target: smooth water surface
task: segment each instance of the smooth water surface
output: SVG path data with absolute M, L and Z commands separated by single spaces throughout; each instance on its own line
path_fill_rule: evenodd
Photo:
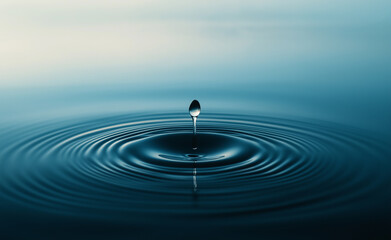
M 104 233 L 123 231 L 125 226 L 144 228 L 152 226 L 158 234 L 173 225 L 191 231 L 191 226 L 200 227 L 199 231 L 215 236 L 221 234 L 208 231 L 209 227 L 230 226 L 247 229 L 255 234 L 260 231 L 266 236 L 281 226 L 299 234 L 325 231 L 321 223 L 325 221 L 343 234 L 358 224 L 369 224 L 375 218 L 381 229 L 388 220 L 389 209 L 386 200 L 390 197 L 389 186 L 391 179 L 388 146 L 356 129 L 326 122 L 230 114 L 204 114 L 200 117 L 197 138 L 197 149 L 193 147 L 192 123 L 186 112 L 163 114 L 134 114 L 88 118 L 81 120 L 50 122 L 3 130 L 1 150 L 1 184 L 3 211 L 9 220 L 21 224 L 27 222 L 27 228 L 40 229 L 40 223 L 59 229 L 56 222 L 63 221 L 72 228 L 75 223 L 67 223 L 69 217 L 88 230 L 77 230 L 84 234 L 91 234 L 89 224 L 102 221 Z M 341 219 L 351 219 L 351 224 L 339 226 Z M 28 222 L 37 217 L 43 218 L 37 222 Z M 49 224 L 47 218 L 56 220 Z M 314 224 L 315 229 L 306 229 Z M 146 235 L 156 237 L 152 232 Z

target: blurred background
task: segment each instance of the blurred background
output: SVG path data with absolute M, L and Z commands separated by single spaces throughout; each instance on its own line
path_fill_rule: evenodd
M 169 1 L 135 0 L 131 1 L 111 0 L 60 1 L 56 0 L 2 0 L 0 4 L 0 101 L 1 123 L 65 118 L 77 118 L 83 115 L 160 111 L 186 111 L 191 100 L 197 97 L 206 112 L 242 112 L 246 114 L 296 116 L 340 122 L 391 136 L 391 96 L 391 13 L 391 2 L 386 0 L 360 1 L 347 0 L 313 1 L 306 0 L 284 1 L 235 1 L 227 0 Z

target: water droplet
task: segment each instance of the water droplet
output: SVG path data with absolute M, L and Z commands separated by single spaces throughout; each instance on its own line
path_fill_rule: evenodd
M 193 100 L 189 107 L 189 112 L 192 117 L 198 117 L 199 113 L 200 115 L 201 108 L 200 104 L 197 100 Z
M 201 111 L 201 107 L 198 101 L 197 100 L 193 100 L 189 107 L 189 112 L 192 118 L 193 122 L 193 134 L 196 135 L 196 120 Z
M 201 108 L 200 104 L 197 100 L 193 100 L 189 107 L 189 112 L 192 118 L 193 122 L 193 137 L 192 146 L 193 150 L 197 150 L 198 146 L 197 142 L 196 129 L 196 120 L 199 114 L 200 114 Z M 197 191 L 198 186 L 197 185 L 197 171 L 196 164 L 197 156 L 199 155 L 188 155 L 192 157 L 193 157 L 194 168 L 193 173 L 193 192 L 196 193 Z

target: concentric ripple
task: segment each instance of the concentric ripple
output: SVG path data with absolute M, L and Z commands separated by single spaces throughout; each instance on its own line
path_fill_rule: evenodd
M 225 214 L 268 213 L 284 215 L 289 211 L 295 211 L 295 218 L 308 213 L 319 214 L 325 209 L 354 208 L 361 200 L 379 194 L 391 177 L 380 170 L 386 165 L 384 146 L 359 133 L 334 124 L 287 120 L 254 116 L 211 114 L 203 114 L 198 123 L 197 149 L 193 151 L 192 120 L 184 114 L 162 114 L 158 115 L 132 115 L 95 119 L 88 119 L 78 122 L 67 122 L 44 124 L 21 128 L 3 136 L 8 138 L 0 153 L 1 188 L 4 198 L 22 205 L 52 212 L 87 215 L 101 211 L 115 213 L 155 213 L 211 215 Z M 198 191 L 193 191 L 196 183 Z

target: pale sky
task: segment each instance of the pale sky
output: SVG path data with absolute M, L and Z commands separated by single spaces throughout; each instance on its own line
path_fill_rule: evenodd
M 385 0 L 369 1 L 355 1 L 351 0 L 335 1 L 311 1 L 307 0 L 291 1 L 236 1 L 228 0 L 209 1 L 205 0 L 191 1 L 170 0 L 166 1 L 125 1 L 113 0 L 109 1 L 95 0 L 78 1 L 74 0 L 63 1 L 53 0 L 2 0 L 0 6 L 0 87 L 27 85 L 64 84 L 73 82 L 72 78 L 58 78 L 58 75 L 65 75 L 79 72 L 89 75 L 92 80 L 95 74 L 99 75 L 99 71 L 123 71 L 127 73 L 163 68 L 168 69 L 177 69 L 191 67 L 221 66 L 256 62 L 268 64 L 284 59 L 285 61 L 313 54 L 328 56 L 330 48 L 353 53 L 369 54 L 385 46 L 369 46 L 367 40 L 346 35 L 345 28 L 356 31 L 381 28 L 389 29 L 391 21 L 389 11 L 391 4 Z

